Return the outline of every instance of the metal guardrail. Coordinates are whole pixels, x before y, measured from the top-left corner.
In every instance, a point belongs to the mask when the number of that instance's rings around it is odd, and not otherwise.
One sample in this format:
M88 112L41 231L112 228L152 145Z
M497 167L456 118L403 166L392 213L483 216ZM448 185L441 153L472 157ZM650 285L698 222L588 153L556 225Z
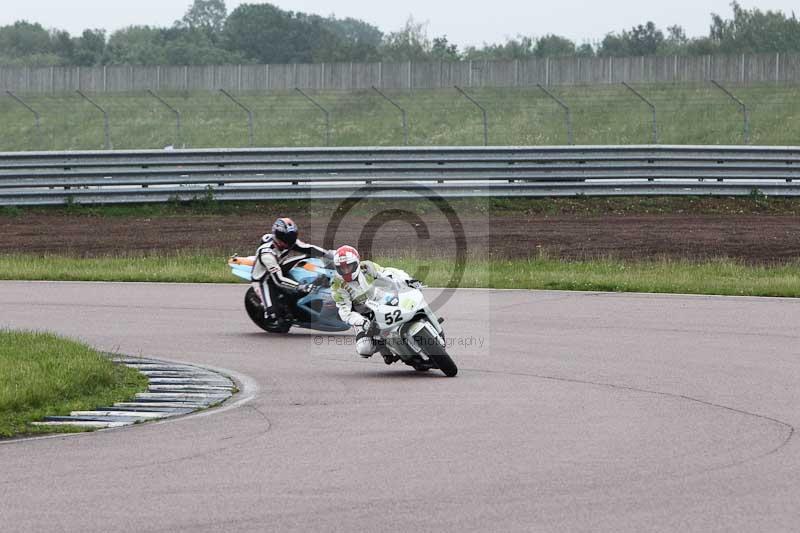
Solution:
M800 196L800 147L686 146L640 146L467 147L413 147L240 149L0 153L0 206L42 205L72 203L93 204L180 201L212 197L218 200L316 199L343 199L357 193L382 198L409 198L434 191L444 198L501 196L506 197L660 195L737 195Z

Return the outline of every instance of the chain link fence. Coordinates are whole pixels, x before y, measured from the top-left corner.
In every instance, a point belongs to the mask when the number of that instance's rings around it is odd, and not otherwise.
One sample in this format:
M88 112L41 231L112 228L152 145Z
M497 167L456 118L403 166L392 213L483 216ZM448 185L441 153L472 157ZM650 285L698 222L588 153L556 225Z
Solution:
M607 85L557 87L459 88L404 90L315 91L227 92L148 91L124 93L86 93L68 92L52 94L6 92L0 96L0 151L239 147L354 146L543 145L584 144L728 144L797 145L800 138L800 85L774 84L740 86L707 84Z

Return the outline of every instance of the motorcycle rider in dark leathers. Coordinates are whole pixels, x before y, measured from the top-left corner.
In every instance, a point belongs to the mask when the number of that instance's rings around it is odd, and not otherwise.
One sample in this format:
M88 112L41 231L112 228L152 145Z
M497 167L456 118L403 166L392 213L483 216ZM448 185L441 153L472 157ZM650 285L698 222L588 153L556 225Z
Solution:
M321 258L331 261L334 252L298 240L298 227L290 217L280 217L272 224L271 232L262 236L262 243L256 251L256 260L252 270L252 284L260 296L265 308L265 318L280 323L285 321L286 310L278 305L278 290L293 296L300 296L311 291L313 286L305 284L301 284L285 275L298 261L308 258Z

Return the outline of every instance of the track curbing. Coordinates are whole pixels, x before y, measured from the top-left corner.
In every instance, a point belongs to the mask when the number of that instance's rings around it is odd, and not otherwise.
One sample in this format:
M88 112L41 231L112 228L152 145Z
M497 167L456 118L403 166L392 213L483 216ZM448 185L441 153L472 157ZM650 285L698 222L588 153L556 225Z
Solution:
M74 411L68 416L46 416L43 421L32 423L39 426L82 426L100 429L122 427L156 420L161 421L168 418L190 414L202 410L217 406L232 397L237 388L232 379L218 372L188 364L167 362L150 358L122 357L112 357L113 362L133 368L143 373L149 379L147 392L137 394L132 401L118 402L111 406L102 406L90 411Z

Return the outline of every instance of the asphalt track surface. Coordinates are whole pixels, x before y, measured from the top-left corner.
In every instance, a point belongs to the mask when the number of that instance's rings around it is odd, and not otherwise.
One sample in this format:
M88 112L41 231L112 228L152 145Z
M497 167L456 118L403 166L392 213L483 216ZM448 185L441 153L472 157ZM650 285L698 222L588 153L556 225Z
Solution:
M800 516L800 366L800 300L551 292L459 290L441 311L460 373L454 380L358 358L344 336L320 337L302 331L282 338L260 333L249 323L240 305L246 286L0 282L0 326L49 329L83 339L102 349L226 368L244 384L237 403L209 414L103 432L0 444L0 531L598 531L797 531Z

